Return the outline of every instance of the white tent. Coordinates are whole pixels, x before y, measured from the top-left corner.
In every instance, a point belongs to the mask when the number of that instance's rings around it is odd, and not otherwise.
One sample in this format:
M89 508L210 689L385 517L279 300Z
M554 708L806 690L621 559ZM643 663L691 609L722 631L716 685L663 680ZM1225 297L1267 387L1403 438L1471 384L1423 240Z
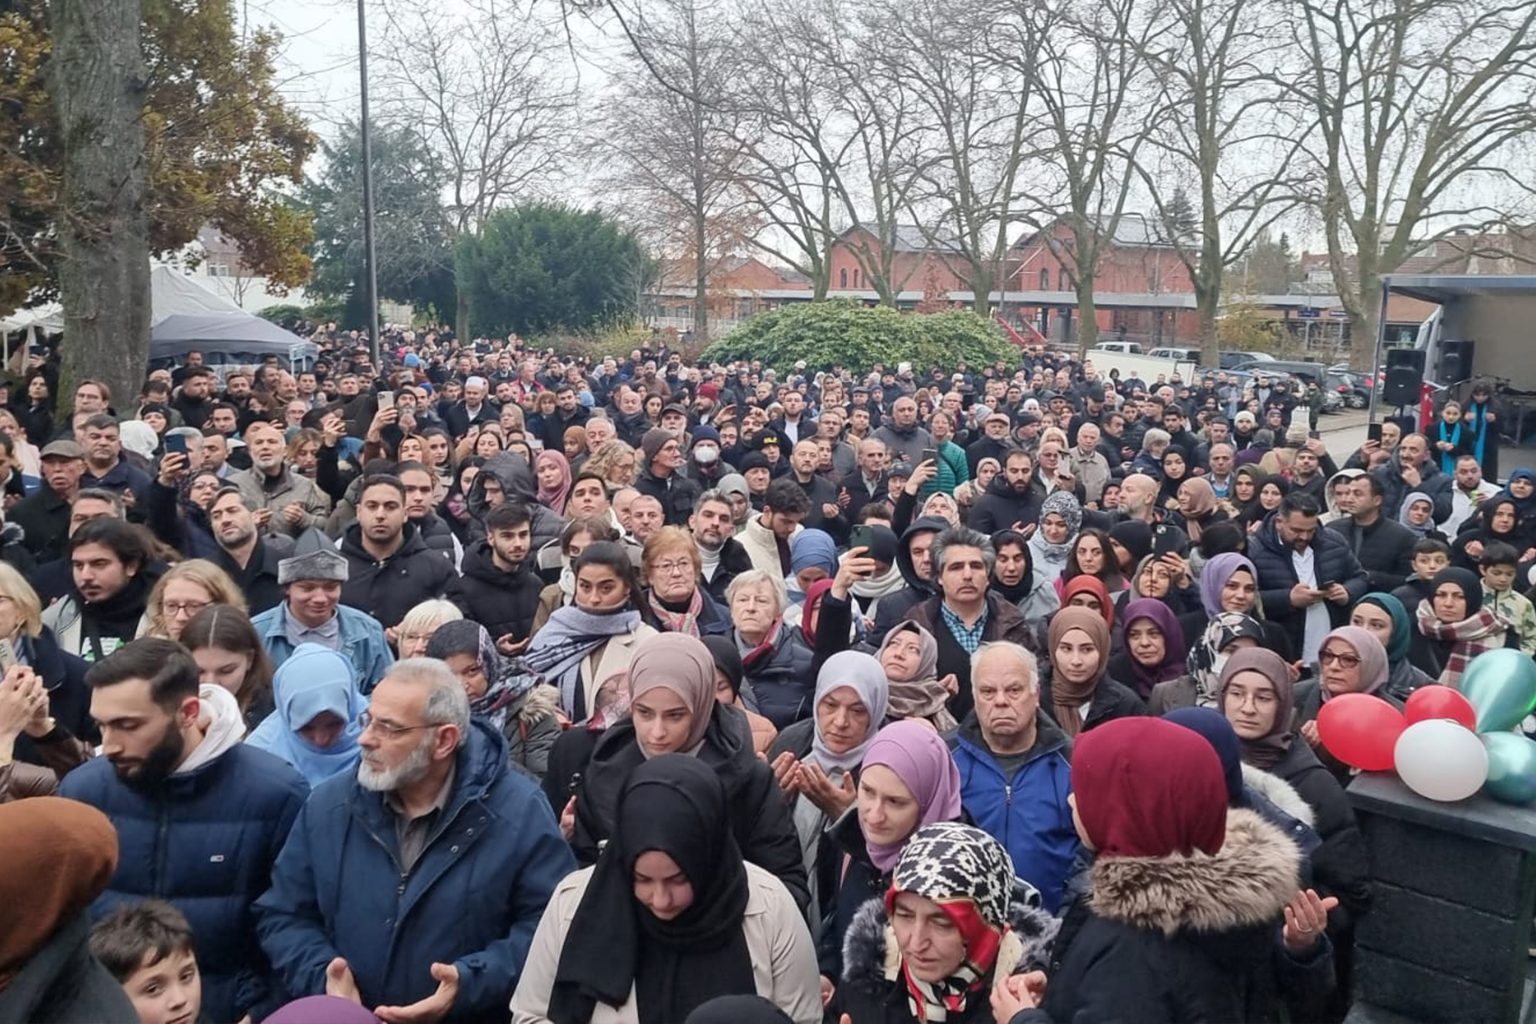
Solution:
M236 303L199 285L194 279L167 265L158 265L151 271L152 326L150 352L150 363L173 361L194 350L204 352L208 365L249 365L261 362L266 356L275 355L293 367L319 355L317 346L240 308Z

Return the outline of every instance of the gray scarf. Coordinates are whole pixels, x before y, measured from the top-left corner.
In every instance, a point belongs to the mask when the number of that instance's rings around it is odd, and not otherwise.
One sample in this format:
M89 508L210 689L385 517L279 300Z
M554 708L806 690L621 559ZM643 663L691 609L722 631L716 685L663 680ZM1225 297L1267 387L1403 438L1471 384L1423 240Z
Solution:
M573 604L556 610L538 633L523 660L526 667L560 690L562 709L569 715L575 715L581 662L592 652L612 638L633 633L641 621L639 612L631 609L608 614L594 614Z

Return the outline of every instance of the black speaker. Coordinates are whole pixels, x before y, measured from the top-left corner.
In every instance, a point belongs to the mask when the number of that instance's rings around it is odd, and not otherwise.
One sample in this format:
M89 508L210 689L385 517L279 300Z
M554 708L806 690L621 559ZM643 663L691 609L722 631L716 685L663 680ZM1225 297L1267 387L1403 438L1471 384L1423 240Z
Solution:
M1439 383L1449 385L1471 379L1474 348L1474 341L1441 341L1437 377Z
M1387 362L1381 400L1386 406L1400 406L1417 405L1419 401L1426 359L1424 350L1410 348L1390 348L1386 350Z

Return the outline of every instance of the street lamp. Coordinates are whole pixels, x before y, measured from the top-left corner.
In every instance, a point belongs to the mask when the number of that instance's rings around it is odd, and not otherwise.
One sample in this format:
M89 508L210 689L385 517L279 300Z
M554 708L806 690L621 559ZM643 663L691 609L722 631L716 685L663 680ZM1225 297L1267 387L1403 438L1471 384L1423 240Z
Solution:
M369 110L365 0L357 0L360 81L361 147L366 283L370 348L373 366L377 372L382 370L374 225L374 198L371 165L371 135Z

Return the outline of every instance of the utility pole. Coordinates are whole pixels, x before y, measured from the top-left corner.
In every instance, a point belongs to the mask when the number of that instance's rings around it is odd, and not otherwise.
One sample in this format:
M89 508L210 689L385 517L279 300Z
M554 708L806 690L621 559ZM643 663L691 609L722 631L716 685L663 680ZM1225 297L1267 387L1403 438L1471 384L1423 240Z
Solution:
M357 12L359 44L361 147L366 281L370 350L375 373L382 371L374 222L374 198L371 165L371 136L369 106L365 0L357 0Z

